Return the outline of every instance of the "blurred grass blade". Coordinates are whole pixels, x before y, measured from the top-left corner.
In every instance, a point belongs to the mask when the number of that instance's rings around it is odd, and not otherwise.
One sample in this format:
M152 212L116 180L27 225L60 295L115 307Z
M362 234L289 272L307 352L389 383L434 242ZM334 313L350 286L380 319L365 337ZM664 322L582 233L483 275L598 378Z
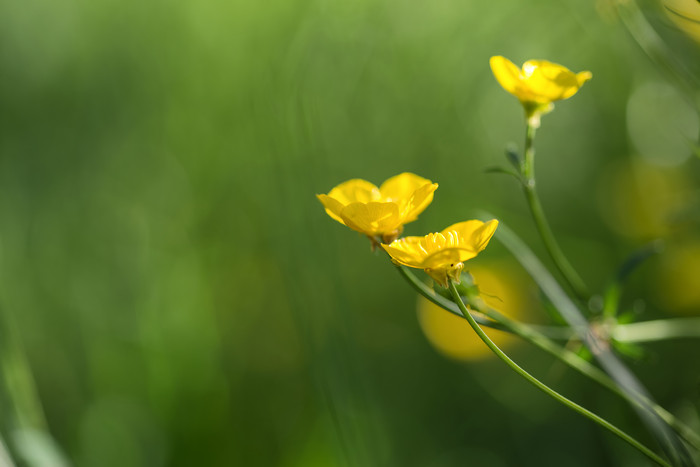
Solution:
M1 436L0 437L0 466L11 467L15 467L16 464L13 462L9 452Z
M449 279L449 285L452 296L474 331L496 356L509 366L514 371L528 382L558 402L584 416L622 439L648 457L659 465L665 466L669 466L669 464L646 446L603 418L591 411L567 398L543 383L521 367L499 348L480 327L473 318L461 298L460 295L451 279Z
M700 317L694 317L690 318L682 318L658 320L649 321L619 325L615 326L612 335L614 339L620 342L651 342L660 340L684 338L700 338Z
M673 83L689 97L689 101L693 103L697 109L700 105L697 94L697 90L700 85L700 79L690 67L684 57L679 57L675 50L669 46L657 32L645 16L642 9L636 0L616 0L615 4L617 12L623 23L633 38L644 52Z
M600 339L591 329L581 312L535 255L517 235L501 222L495 236L513 255L533 278L541 289L588 348L603 368L619 387L633 398L637 400L638 404L631 404L650 431L656 438L665 454L672 460L674 465L693 465L692 459L685 446L679 438L653 410L650 404L653 400L644 387L627 367L610 351L609 343ZM482 213L483 218L495 218L487 213Z
M4 426L11 427L8 441L13 454L27 467L68 467L70 464L49 432L41 402L32 371L12 315L5 309L0 308L0 387L0 391L4 392L9 406L2 414L2 422ZM3 455L0 451L0 461ZM0 462L0 467L6 465Z
M16 447L19 456L24 460L24 464L30 467L69 467L70 464L63 454L55 441L46 431L33 429L21 429L12 434L13 443Z

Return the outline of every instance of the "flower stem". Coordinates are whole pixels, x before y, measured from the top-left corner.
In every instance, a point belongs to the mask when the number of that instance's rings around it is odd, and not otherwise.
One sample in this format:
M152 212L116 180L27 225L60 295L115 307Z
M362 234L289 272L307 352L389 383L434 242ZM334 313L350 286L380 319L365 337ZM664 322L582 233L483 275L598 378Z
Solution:
M536 188L534 165L534 139L537 127L528 120L526 132L524 159L521 165L521 173L523 177L522 184L529 207L537 228L551 258L571 289L580 300L587 300L589 296L587 289L582 280L565 256L557 243L545 216Z
M453 303L447 299L437 294L422 282L404 266L395 265L397 269L400 273L418 293L430 301L446 310L447 311L459 317L464 317L459 310L449 306L453 304ZM475 317L479 324L489 327L505 331L507 330L506 328L495 321L489 319L481 314L477 314Z
M659 465L671 467L668 463L648 448L614 425L597 415L572 401L550 388L523 369L507 356L485 333L471 315L464 304L453 282L449 278L449 289L455 302L458 306L472 328L486 345L502 360L513 370L533 385L551 397L568 407L593 421L619 437L634 447Z
M634 404L639 407L648 406L686 441L700 452L700 436L694 431L661 406L639 394L633 397L623 390L604 372L589 362L583 359L573 352L553 342L545 336L540 334L529 326L510 319L482 303L478 303L471 297L467 297L471 308L475 308L483 314L505 326L509 331L558 359L581 374L588 377L630 403Z
M645 404L649 407L687 442L700 452L700 436L694 431L661 406L657 404L640 394L633 397L623 390L604 372L594 365L580 357L575 353L555 343L552 339L560 339L567 340L574 337L574 333L567 327L539 326L522 323L511 319L488 306L478 297L467 296L469 306L473 309L469 312L478 324L514 334L538 348L556 358L574 370L596 382L630 403L643 408ZM411 271L404 267L397 266L398 270L414 289L425 298L449 312L463 319L467 319L455 303L436 293L417 278ZM623 328L633 325L618 325ZM687 320L700 320L694 317Z
M648 342L668 339L685 338L700 338L700 318L676 318L615 325L611 331L612 337L616 340L622 342Z

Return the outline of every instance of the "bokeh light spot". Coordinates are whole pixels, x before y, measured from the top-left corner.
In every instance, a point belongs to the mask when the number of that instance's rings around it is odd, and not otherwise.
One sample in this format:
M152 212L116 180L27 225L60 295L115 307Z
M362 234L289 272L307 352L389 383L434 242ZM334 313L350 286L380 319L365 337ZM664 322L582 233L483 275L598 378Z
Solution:
M663 166L676 166L686 161L692 155L692 142L697 141L699 129L698 114L679 94L674 88L667 84L656 82L640 85L632 94L627 105L627 126L629 136L635 148L643 158L654 165Z

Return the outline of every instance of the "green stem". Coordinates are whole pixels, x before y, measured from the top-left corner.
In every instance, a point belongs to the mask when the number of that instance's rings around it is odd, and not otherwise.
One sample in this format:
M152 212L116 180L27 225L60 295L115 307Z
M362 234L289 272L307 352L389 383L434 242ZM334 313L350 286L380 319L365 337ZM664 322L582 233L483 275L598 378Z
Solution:
M619 283L614 283L609 287L605 293L604 297L602 314L604 318L610 319L614 319L618 312L621 295L621 288Z
M486 345L502 360L513 370L533 385L551 397L568 407L593 421L622 439L638 450L659 465L663 466L672 467L667 462L645 446L609 422L597 415L572 401L550 388L523 369L512 360L489 338L470 314L463 302L451 279L449 279L449 289L454 300L469 323L472 328Z
M568 261L557 243L545 216L542 206L536 191L534 164L534 139L537 127L528 120L526 132L525 147L525 154L521 169L523 180L522 184L531 213L544 244L551 258L569 286L579 299L586 300L589 296L586 286L575 270Z
M433 303L454 315L464 319L464 317L459 309L453 302L438 294L432 289L427 286L414 275L408 268L396 265L397 269L400 273L418 293ZM527 325L531 328L535 328L544 339L554 339L566 341L576 336L568 327L554 326L547 326ZM507 332L514 332L505 324L491 319L484 314L477 311L471 314L480 325Z
M558 359L581 374L588 377L617 395L640 408L649 407L681 436L687 442L700 452L700 436L690 428L661 406L657 404L640 394L634 397L623 390L604 372L579 356L563 347L558 345L528 326L513 320L492 309L474 301L471 297L468 297L470 306L477 309L487 316L505 326L509 331Z
M561 316L579 336L608 375L618 386L632 397L642 393L648 401L652 399L633 373L627 368L611 350L609 343L594 329L581 313L577 304L573 302L530 249L509 229L501 223L496 234L498 238L535 280L543 293L557 310ZM677 436L673 435L669 427L654 412L651 408L640 401L641 406L637 404L633 405L641 419L652 433L665 452L681 465L691 465L692 461L686 447Z
M581 358L575 353L555 343L552 339L570 340L574 335L568 327L539 326L521 323L511 319L486 305L477 297L468 296L469 304L473 309L470 313L478 324L514 334L551 355L581 374L591 379L620 397L640 408L649 407L683 438L687 442L700 452L700 436L690 428L661 406L638 393L635 398L623 390L604 372L589 362ZM417 278L408 268L397 266L398 270L419 294L443 309L461 318L466 319L455 303L437 294ZM618 325L623 328L633 325ZM689 320L700 320L695 318Z
M700 338L700 318L678 318L674 319L669 319L640 322L614 326L611 332L612 338L621 342L650 342L668 339L683 338Z

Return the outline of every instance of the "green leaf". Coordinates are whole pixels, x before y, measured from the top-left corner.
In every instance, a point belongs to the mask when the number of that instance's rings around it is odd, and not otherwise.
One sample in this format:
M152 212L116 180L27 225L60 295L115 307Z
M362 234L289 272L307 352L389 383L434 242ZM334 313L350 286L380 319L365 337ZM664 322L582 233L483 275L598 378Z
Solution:
M517 147L513 144L509 144L505 151L506 157L513 167L520 173L522 169L523 159L521 155L517 151Z
M664 248L664 242L661 240L656 240L633 252L633 253L626 258L619 268L615 277L605 292L604 299L603 315L609 318L613 318L618 313L619 305L623 290L623 286L630 274L649 258L654 255L662 252Z
M619 314L617 319L617 323L620 324L627 324L632 323L636 321L638 317L638 313L634 311L626 311L624 312Z
M620 342L613 340L613 345L616 350L620 353L634 360L648 360L650 354L641 346L636 344L624 342Z
M519 181L521 181L521 176L517 173L505 168L497 166L487 168L483 171L486 173L499 173L509 175L515 178Z
M589 362L593 359L593 355L592 354L588 348L582 345L576 350L575 354L584 360Z

